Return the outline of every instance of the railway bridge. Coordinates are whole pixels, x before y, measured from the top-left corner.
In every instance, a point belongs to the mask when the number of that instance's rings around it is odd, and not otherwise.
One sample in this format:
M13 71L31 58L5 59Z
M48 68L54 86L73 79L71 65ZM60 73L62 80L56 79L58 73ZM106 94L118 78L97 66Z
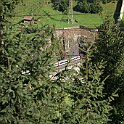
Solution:
M57 29L56 32L56 36L59 38L63 45L65 54L64 55L65 58L68 58L68 56L78 56L80 53L79 46L83 46L86 43L90 42L94 42L97 36L97 29L89 29L85 27L86 28L79 26L77 27L73 27L61 29Z
M56 71L52 73L49 77L52 79L50 80L55 80L56 79L56 75L64 70L65 70L66 66L68 68L66 69L70 69L74 68L78 73L79 69L79 67L83 62L84 60L85 59L79 56L74 56L74 57L67 59L62 60L55 63L54 66L56 67Z

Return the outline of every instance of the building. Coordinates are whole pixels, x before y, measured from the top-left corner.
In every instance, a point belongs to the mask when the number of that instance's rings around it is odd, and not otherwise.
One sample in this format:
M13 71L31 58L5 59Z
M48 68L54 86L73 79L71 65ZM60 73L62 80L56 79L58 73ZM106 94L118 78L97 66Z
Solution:
M34 23L34 20L32 16L24 16L23 21L24 19L24 23L29 25L30 24Z

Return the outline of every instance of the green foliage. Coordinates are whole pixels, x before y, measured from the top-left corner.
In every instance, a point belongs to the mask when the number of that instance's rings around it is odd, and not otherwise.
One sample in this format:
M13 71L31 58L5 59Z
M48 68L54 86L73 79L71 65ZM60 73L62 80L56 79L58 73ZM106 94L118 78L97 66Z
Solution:
M103 123L101 124L106 124L109 120L109 113L112 108L110 105L111 101L113 101L113 96L109 97L110 98L105 98L105 94L103 93L104 87L104 81L106 80L101 80L100 76L102 75L104 67L102 62L100 62L96 64L92 64L90 48L87 48L87 52L86 61L83 67L79 68L83 71L81 72L76 73L75 69L67 70L67 69L57 75L57 81L53 82L56 84L55 88L51 93L53 97L53 99L55 98L54 104L56 109L57 114L55 118L51 121L57 124L64 124L66 123L71 124L75 124L79 123L84 124L94 124L94 123L98 124Z
M74 8L75 11L78 11L84 13L98 13L102 12L103 9L101 4L99 0L93 1L83 0L85 1L82 1L78 2L76 6Z
M74 10L77 10L83 13L89 13L90 11L90 6L86 0L82 2L80 2L77 4L79 5L75 7Z
M15 11L14 10L15 15L12 19L12 23L15 24L19 23L21 22L24 15L29 15L33 13L34 18L35 22L40 27L45 24L54 25L58 28L60 28L76 26L82 25L87 26L93 28L94 28L99 25L103 23L103 19L101 18L105 18L102 16L105 16L108 12L111 15L113 15L114 12L116 7L116 3L110 3L102 5L103 6L103 10L101 15L99 14L83 14L79 12L73 11L74 17L74 19L78 22L71 24L72 23L68 24L67 22L68 16L63 13L60 11L54 10L52 6L52 2L51 4L46 4L48 3L44 0L27 0L23 1L23 4L21 4L21 3L16 6ZM73 1L73 5L75 6L77 1Z
M53 62L56 57L55 51L56 43L54 38L52 29L48 27L44 27L42 31L39 33L28 34L24 34L21 32L14 32L10 29L11 30L6 31L6 35L4 35L4 46L2 49L2 53L0 56L0 93L1 91L0 98L0 121L5 123L6 124L17 124L17 123L21 124L25 124L29 123L32 124L37 123L39 124L41 113L43 114L43 111L41 111L40 106L43 110L41 103L42 105L42 99L39 99L44 97L43 93L49 84L50 80L49 76L51 71L50 67L52 67L52 60ZM47 39L51 39L53 41L49 47L49 43ZM45 118L45 115L41 115L44 116Z
M124 86L123 79L123 64L122 64L124 60L123 59L124 39L124 35L121 31L118 24L114 24L114 23L112 20L108 19L106 19L104 24L99 27L99 35L98 33L99 39L96 44L97 48L96 54L95 61L97 60L97 62L102 60L103 61L106 63L105 66L105 68L101 77L102 78L104 79L105 77L110 76L106 79L105 84L105 90L103 91L107 92L107 96L108 96L113 92L117 90L118 96L120 97L116 98L116 101L114 102L112 102L113 107L114 105L115 111L112 111L112 115L111 116L112 120L112 124L120 124L123 120L123 109L122 105L124 100L122 96L123 96L123 91L124 93L123 86Z
M120 31L119 26L114 24L109 18L108 20L106 20L104 24L99 27L99 41L97 42L98 58L97 56L98 61L101 60L105 61L106 63L104 76L106 77L108 75L115 77L117 75L117 68L120 66L118 66L121 59L121 56L123 52L123 35ZM114 75L115 73L116 75Z
M112 101L113 97L106 98L103 92L105 80L101 80L100 76L102 75L104 67L103 63L99 62L93 65L91 57L92 55L90 48L94 49L94 46L87 47L87 52L86 61L83 67L81 67L82 72L78 72L74 69L69 70L65 69L64 71L57 75L57 80L51 81L49 77L51 73L55 71L53 64L57 58L56 57L58 53L57 49L58 42L54 36L53 29L45 26L38 32L32 33L16 32L12 31L16 29L11 30L7 30L4 36L4 45L0 58L0 109L0 121L6 124L40 124L73 124L79 123L88 124L100 123L105 124L109 121L108 116L111 109L110 102ZM51 45L49 46L48 39L51 39Z
M114 1L115 2L117 0L86 0L91 3L98 1L101 2L105 4L106 3L113 2ZM82 2L84 0L78 0L76 1Z
M116 2L118 0L103 0L101 1L105 4L111 2Z
M51 1L53 4L53 8L59 11L61 11L67 14L67 12L69 4L69 0L51 0Z
M12 12L15 7L15 5L21 0L0 0L0 29L2 29L2 27L7 20L7 18L12 16L13 13Z
M94 3L90 5L91 9L91 11L89 12L94 13L98 13L102 12L103 9L100 3L98 2L94 2Z
M1 48L3 44L2 38L3 40L3 34L4 26L6 26L8 22L11 22L9 21L8 21L13 14L14 13L12 13L15 7L15 5L21 0L0 0L0 55L1 53Z
M108 116L109 116L109 112L112 108L110 104L114 97L105 98L105 94L103 93L104 87L105 78L101 77L103 74L104 64L101 62L92 63L92 59L91 58L92 54L90 48L95 46L87 47L87 52L85 64L80 68L84 71L78 73L73 69L69 70L65 69L62 73L58 74L58 79L52 82L49 77L52 72L55 71L53 64L58 58L57 56L59 51L57 50L58 46L58 40L54 37L53 28L46 26L39 30L32 33L33 27L27 27L28 32L19 32L12 27L4 29L3 42L3 46L1 47L0 62L0 123L9 124L66 124L75 124L79 123L88 124L101 124L99 123L105 124L109 121Z

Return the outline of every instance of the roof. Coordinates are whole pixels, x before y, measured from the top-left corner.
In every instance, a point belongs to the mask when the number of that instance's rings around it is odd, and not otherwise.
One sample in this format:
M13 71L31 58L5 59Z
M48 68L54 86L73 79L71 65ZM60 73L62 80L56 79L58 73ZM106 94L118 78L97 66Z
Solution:
M30 21L34 18L32 16L24 16L24 20Z

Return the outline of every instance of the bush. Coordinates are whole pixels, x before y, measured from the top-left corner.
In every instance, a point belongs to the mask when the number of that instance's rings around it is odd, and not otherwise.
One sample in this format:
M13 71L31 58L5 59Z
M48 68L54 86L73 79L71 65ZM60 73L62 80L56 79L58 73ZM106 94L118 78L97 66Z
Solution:
M102 12L103 9L101 5L100 4L95 2L95 3L90 4L91 11L89 12L93 13L97 13Z
M101 5L100 2L96 1L97 2L90 2L92 1L88 2L85 0L86 1L78 2L77 6L74 7L74 10L77 11L84 13L98 13L102 11L103 10Z
M84 2L79 2L79 8L80 12L87 13L91 12L90 11L90 6L87 1L82 1Z
M53 8L56 10L63 12L67 11L69 5L69 1L67 0L51 0L51 1L53 4Z

